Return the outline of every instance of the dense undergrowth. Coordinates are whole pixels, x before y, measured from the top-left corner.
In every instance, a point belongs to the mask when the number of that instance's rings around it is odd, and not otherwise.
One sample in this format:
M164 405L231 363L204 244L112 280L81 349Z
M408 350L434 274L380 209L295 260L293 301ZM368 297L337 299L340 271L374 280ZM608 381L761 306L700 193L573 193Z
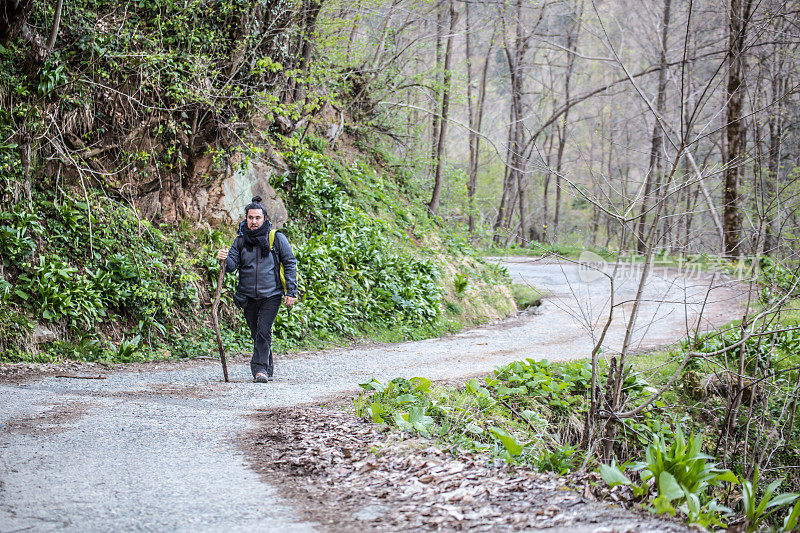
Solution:
M154 224L138 219L134 210L93 190L85 201L60 191L42 191L28 204L21 203L0 215L0 247L5 265L0 294L2 301L0 340L3 360L51 360L66 358L93 361L129 361L214 354L214 336L205 319L220 264L213 259L215 250L232 241L233 227L201 230ZM301 301L292 312L281 310L275 328L278 350L352 341L358 337L398 340L428 337L489 319L475 309L511 311L514 305L502 287L507 280L503 271L486 265L464 240L429 220L423 209L403 195L402 184L395 176L385 176L360 157L349 163L324 154L324 143L315 139L301 146L289 138L284 155L294 171L274 179L276 190L283 191L292 218L285 228L298 259ZM225 344L230 351L248 351L250 342L242 320L229 303L236 276L227 276L222 318ZM60 338L35 347L30 340L36 324L49 326Z
M592 451L581 448L585 417L589 407L587 392L592 378L589 362L552 363L530 360L505 365L482 380L473 379L460 386L435 386L425 377L396 378L384 384L373 379L360 385L366 390L354 400L356 414L381 425L435 439L456 455L464 451L486 453L517 465L564 475L582 469L597 469L611 488L622 484L627 490L623 497L656 513L678 514L694 525L715 529L738 523L749 532L772 524L787 532L796 529L800 512L800 503L791 508L800 495L786 490L792 486L774 475L753 480L720 465L704 451L713 435L704 431L688 414L662 402L636 420L625 420L615 446L618 459L609 465L596 462ZM657 389L631 371L625 382L625 392L636 406L645 400ZM692 431L688 438L683 431Z
M757 321L737 322L705 335L693 336L669 350L638 355L625 370L623 391L629 411L648 401L678 372L680 385L669 389L636 416L620 419L612 447L612 463L603 463L601 450L587 446L586 422L590 407L591 365L589 361L561 363L527 360L505 365L483 379L473 379L458 387L433 385L426 378L394 379L385 384L372 380L361 385L366 390L354 400L356 413L380 425L433 438L456 454L464 450L486 453L525 467L565 474L597 469L605 482L617 492L615 497L658 513L676 514L693 524L714 530L736 525L745 531L796 530L800 513L800 479L795 468L800 460L800 434L796 426L800 356L797 273L764 258L757 265ZM599 397L603 397L609 365L602 360L596 379ZM741 374L744 387L737 388L736 379Z
M0 344L3 360L33 360L46 361L64 358L81 360L130 362L149 358L184 357L212 349L213 334L208 330L193 331L198 324L196 313L202 298L207 296L207 283L213 267L211 251L222 244L223 235L218 231L193 232L186 228L158 227L139 219L129 207L94 192L84 202L65 194L51 196L38 191L30 204L21 203L0 215L0 251L5 262L0 323ZM56 338L36 346L31 334L45 325ZM244 338L238 330L225 329L226 341L232 346L243 347ZM191 341L183 337L192 331Z
M460 449L489 452L510 462L525 464L545 470L566 473L580 467L586 460L580 446L584 430L585 415L589 406L587 395L591 382L591 364L585 361L554 364L530 359L503 366L484 379L472 379L460 387L434 387L429 380L421 377L409 379L397 378L387 383L372 380L361 385L366 391L355 400L357 414L370 418L373 422L416 431L439 438L456 452ZM669 431L670 426L651 415L640 421L627 422L625 426L626 440L621 445L622 450L636 449L645 441L648 430ZM625 393L639 402L648 397L648 384L631 373L625 383Z

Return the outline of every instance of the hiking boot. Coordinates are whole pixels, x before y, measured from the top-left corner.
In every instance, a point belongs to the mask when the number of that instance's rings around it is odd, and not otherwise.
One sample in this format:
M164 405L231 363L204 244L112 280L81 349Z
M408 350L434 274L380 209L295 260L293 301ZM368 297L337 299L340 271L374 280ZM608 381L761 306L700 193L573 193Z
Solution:
M254 379L255 384L256 383L265 383L270 379L265 373L261 372L257 373Z

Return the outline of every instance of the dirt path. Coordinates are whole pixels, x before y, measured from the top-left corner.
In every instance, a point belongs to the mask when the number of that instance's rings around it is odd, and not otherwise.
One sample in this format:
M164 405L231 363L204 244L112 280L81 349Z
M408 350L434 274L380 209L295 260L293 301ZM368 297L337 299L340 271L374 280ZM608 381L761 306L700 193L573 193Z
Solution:
M592 342L581 324L600 316L609 289L601 282L590 282L573 266L535 264L523 259L508 264L513 274L553 293L538 316L521 317L442 339L323 352L276 360L277 380L267 385L250 383L247 363L232 364L233 383L222 383L218 364L212 361L177 365L145 365L133 370L108 373L103 381L51 377L30 381L8 381L0 384L0 531L32 530L110 530L245 531L253 530L310 531L319 527L309 522L252 469L239 447L239 438L253 430L252 413L260 412L261 421L277 414L275 408L322 402L358 389L356 384L373 376L383 380L398 376L423 375L433 379L459 378L484 373L503 363L528 357L558 360L585 357ZM649 299L642 324L658 319L651 327L639 329L640 348L676 341L685 329L684 309L692 316L703 300L707 280L685 280L665 272L648 283ZM706 308L712 324L739 317L741 296L732 287L713 291ZM611 327L606 353L614 351L623 331L619 323ZM617 301L629 298L635 282L619 284ZM573 292L578 300L568 301Z

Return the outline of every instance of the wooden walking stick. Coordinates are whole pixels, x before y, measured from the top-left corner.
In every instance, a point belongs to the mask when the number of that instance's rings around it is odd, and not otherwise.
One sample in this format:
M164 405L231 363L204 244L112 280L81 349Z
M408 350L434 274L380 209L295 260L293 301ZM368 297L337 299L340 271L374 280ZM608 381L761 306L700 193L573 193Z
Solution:
M220 331L218 317L218 309L220 301L221 291L226 268L226 264L225 261L221 261L220 268L215 296L211 309L213 326L216 334L225 382L229 382L225 353Z

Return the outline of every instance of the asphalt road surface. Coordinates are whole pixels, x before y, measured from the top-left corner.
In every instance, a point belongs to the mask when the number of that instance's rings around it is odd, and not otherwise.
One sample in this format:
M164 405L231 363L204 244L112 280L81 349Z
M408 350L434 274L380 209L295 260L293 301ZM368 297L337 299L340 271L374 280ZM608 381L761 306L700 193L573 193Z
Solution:
M551 292L535 316L525 315L441 339L277 357L276 381L266 384L251 384L248 364L238 363L229 368L233 382L223 384L219 364L213 361L141 365L129 370L109 372L105 380L50 378L0 383L0 531L265 531L313 531L315 525L299 521L289 502L278 499L274 486L264 482L246 465L236 437L253 426L252 414L262 408L320 402L358 389L357 384L374 376L382 380L420 375L435 379L468 377L490 371L498 365L528 357L561 360L587 357L607 314L610 297L608 281L571 265L537 263L528 259L505 260L515 280ZM701 329L721 324L741 316L743 295L737 285L724 285L708 293L710 276L685 276L669 271L657 271L647 284L646 299L633 341L637 350L677 341L697 322L699 310L706 301ZM636 276L618 276L615 299L618 304L603 353L618 351L635 288Z

